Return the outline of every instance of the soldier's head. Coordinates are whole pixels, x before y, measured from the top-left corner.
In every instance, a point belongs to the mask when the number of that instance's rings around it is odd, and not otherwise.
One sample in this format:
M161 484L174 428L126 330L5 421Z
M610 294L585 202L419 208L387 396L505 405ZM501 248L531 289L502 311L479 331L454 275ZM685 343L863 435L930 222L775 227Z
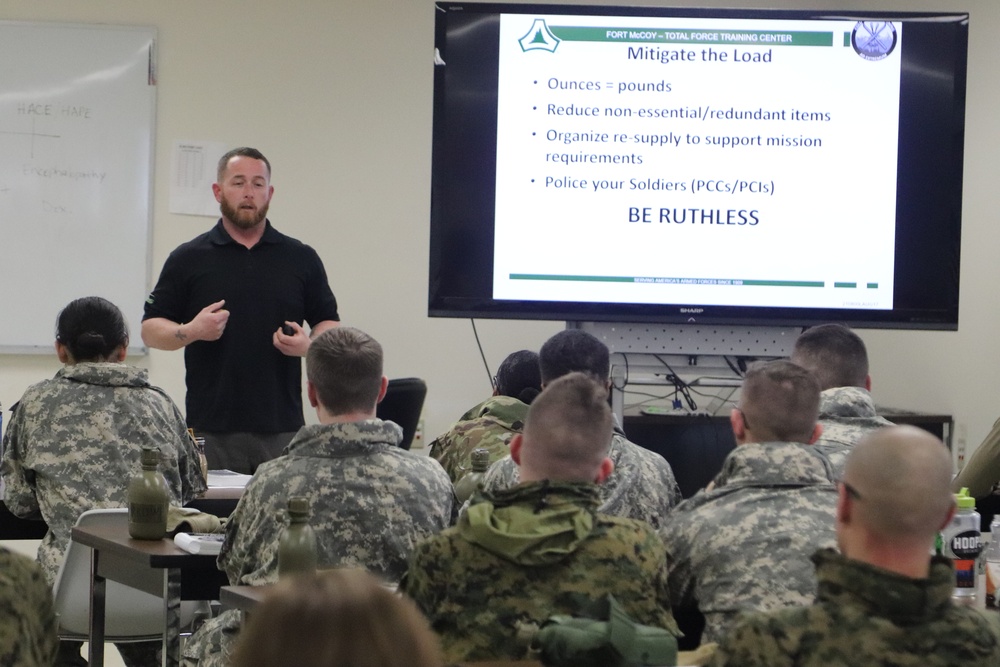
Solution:
M231 664L235 667L273 667L277 665L294 665L298 667L437 667L444 664L438 640L415 604L405 596L395 595L368 573L358 569L331 569L308 575L298 575L279 581L255 609L239 639Z
M312 341L306 356L307 391L311 405L317 409L321 422L327 417L341 417L336 421L354 421L373 417L377 404L386 392L387 380L383 374L383 353L381 345L364 331L349 327L337 327L324 332Z
M128 326L120 309L108 300L95 296L76 299L69 304L58 314L56 326L56 341L55 345L58 358L65 364L74 364L80 362L124 362L129 341Z
M860 337L847 327L839 324L825 324L810 328L801 334L796 341L791 357L792 361L815 374L821 391L833 388L844 387L860 387L870 391L871 383L866 346Z
M784 359L750 365L744 379L738 406L731 413L731 422L737 443L742 444L753 442L796 442L812 444L819 436L822 428L817 424L819 401L819 387L813 375L804 368Z
M530 406L524 424L523 433L515 435L510 444L511 457L520 467L521 481L534 481L603 482L612 471L613 465L607 456L613 435L612 419L606 388L587 374L575 372L559 378L548 384Z
M530 405L533 400L541 392L541 384L538 353L528 350L521 350L510 354L501 364L496 373L494 395L512 397Z
M591 334L577 329L568 329L555 334L544 343L539 352L539 361L542 386L546 386L554 380L572 372L581 372L589 374L595 379L607 386L609 382L610 356L607 346Z
M856 445L847 458L838 491L837 522L838 545L846 557L867 561L892 552L899 563L912 559L922 568L926 568L928 554L937 532L949 522L954 511L954 500L950 488L952 465L950 456L944 444L930 433L912 426L894 426L874 431Z

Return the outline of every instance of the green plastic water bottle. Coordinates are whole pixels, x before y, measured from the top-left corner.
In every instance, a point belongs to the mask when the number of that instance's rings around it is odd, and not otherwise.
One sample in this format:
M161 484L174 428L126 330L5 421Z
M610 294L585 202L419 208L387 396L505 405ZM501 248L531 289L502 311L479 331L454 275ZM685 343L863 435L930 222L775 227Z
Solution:
M487 449L477 448L471 453L472 465L472 471L463 476L455 485L455 493L458 503L462 504L476 492L485 473L489 466L489 453Z
M278 552L278 572L279 578L298 573L310 573L315 572L317 565L317 546L315 534L308 521L310 514L309 502L307 498L301 497L293 497L288 500L287 509L288 522L279 539Z
M142 471L131 479L127 491L129 535L134 539L151 540L159 540L165 537L169 496L165 480L159 471L160 453L158 448L143 448L141 455Z

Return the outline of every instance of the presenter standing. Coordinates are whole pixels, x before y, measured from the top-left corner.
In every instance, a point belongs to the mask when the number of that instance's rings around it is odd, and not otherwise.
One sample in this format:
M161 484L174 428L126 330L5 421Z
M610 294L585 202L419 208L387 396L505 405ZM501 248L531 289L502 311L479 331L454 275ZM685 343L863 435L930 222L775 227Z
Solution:
M146 301L141 333L146 346L166 350L185 348L187 422L205 441L209 467L251 474L259 464L279 455L303 422L301 363L313 337L339 324L337 304L318 254L310 247L273 229L266 216L273 191L269 161L257 149L244 147L230 151L220 158L214 191L222 216L214 228L175 249L167 258L155 288ZM302 328L303 321L311 327L310 335Z

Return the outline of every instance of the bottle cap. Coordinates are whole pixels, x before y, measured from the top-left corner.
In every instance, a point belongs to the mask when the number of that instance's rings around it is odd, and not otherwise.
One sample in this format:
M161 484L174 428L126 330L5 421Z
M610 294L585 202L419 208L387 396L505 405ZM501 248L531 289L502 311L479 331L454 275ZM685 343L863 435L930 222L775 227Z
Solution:
M148 447L143 447L141 455L141 465L144 467L155 467L159 465L160 461L160 453L158 448Z
M975 498L969 496L967 487L962 487L959 493L955 494L955 499L959 509L974 509L976 504L975 502Z
M473 472L485 472L489 466L489 457L490 455L488 450L483 448L478 448L473 451L471 456Z
M288 499L287 510L290 516L303 517L307 517L310 512L310 504L308 498L304 497L293 497Z

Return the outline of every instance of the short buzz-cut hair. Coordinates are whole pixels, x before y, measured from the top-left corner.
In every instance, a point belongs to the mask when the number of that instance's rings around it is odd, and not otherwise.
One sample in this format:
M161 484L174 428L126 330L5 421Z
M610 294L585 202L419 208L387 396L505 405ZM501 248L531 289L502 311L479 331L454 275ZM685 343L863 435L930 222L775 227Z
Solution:
M746 426L758 441L796 442L807 443L811 439L818 417L820 397L819 385L811 372L787 360L777 360L752 364L745 375L738 407L743 413Z
M231 150L224 154L220 159L217 166L217 182L222 183L224 174L230 160L235 157L247 157L258 160L263 161L267 169L268 177L270 179L271 171L271 165L268 159L258 149L250 147L239 147Z
M796 340L791 357L792 361L814 373L822 390L840 387L865 387L869 372L869 363L866 347L862 339L846 326L839 324L824 324L807 329Z
M381 345L373 338L359 329L348 327L337 327L324 332L311 342L306 357L307 378L315 388L318 400L331 415L340 415L360 411L373 410L377 404L383 373L383 351Z
M548 479L562 481L593 481L597 470L608 453L613 435L613 422L606 388L589 374L574 372L552 381L531 404L524 422L521 464L530 467L536 474Z
M610 366L610 354L606 345L591 334L578 329L567 329L552 336L544 343L539 352L539 363L542 383L547 384L560 377L572 372L581 372L589 374L599 381L605 383L609 380Z

